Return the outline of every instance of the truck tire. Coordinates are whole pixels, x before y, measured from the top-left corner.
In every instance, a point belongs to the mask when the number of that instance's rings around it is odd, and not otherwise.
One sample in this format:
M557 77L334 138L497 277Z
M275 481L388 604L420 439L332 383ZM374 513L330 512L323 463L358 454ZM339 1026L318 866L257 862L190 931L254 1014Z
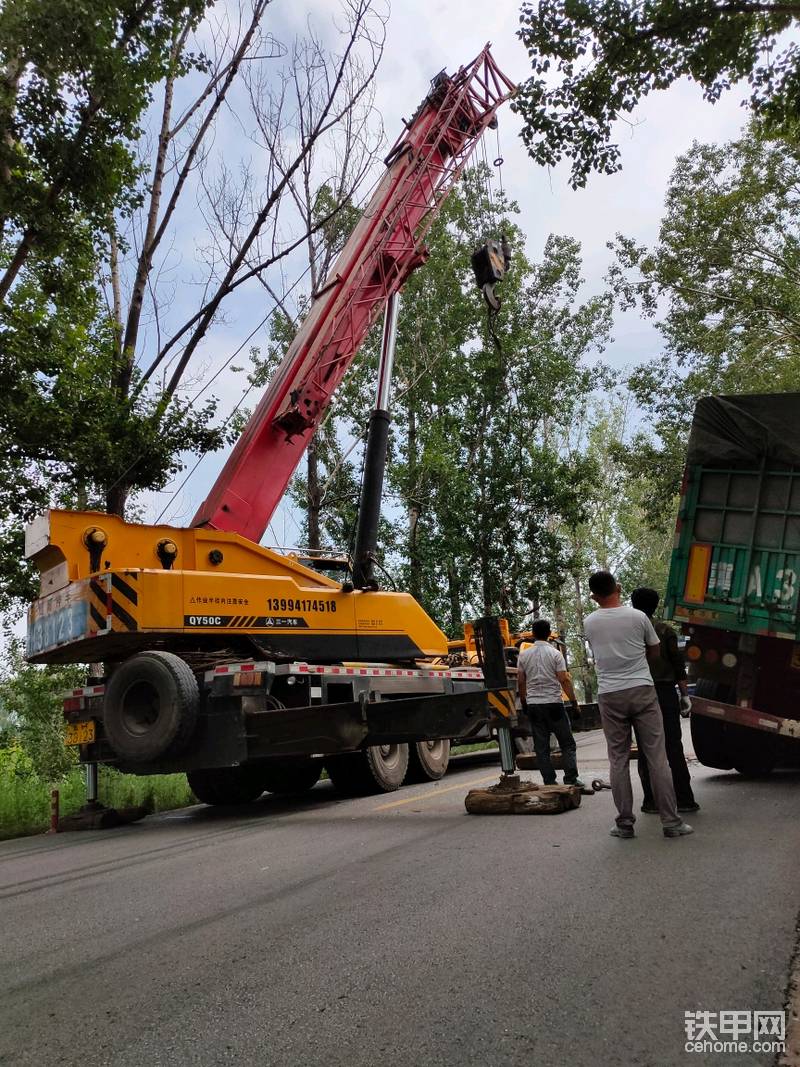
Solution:
M733 761L728 750L725 724L705 716L693 713L690 719L690 727L695 756L702 765L718 769L729 770L733 768ZM695 686L695 693L698 697L724 700L729 695L716 680L708 679L697 679Z
M302 760L269 761L262 765L262 782L266 791L274 794L287 795L304 793L309 791L319 780L322 770L322 764L319 760L301 759Z
M201 802L211 805L238 805L250 803L258 799L264 791L263 767L256 764L247 764L242 766L202 769L187 772L187 781L193 793Z
M703 715L692 713L690 721L693 747L695 755L699 762L705 766L718 769L729 770L733 768L733 762L726 743L725 730L724 724Z
M744 777L753 778L765 777L772 773L779 760L778 744L776 738L763 732L736 726L728 726L728 746L735 770Z
M433 741L420 741L409 745L409 763L407 777L408 782L418 782L435 781L441 779L446 772L449 764L451 741L443 739Z
M326 763L326 769L335 789L345 795L361 795L395 791L402 785L407 773L409 761L409 746L405 743L380 746L372 746L361 751L331 758Z
M151 762L167 755L174 756L185 750L195 730L199 703L199 692L196 678L186 662L172 653L160 651L148 651L134 655L114 669L106 688L104 700L103 723L105 735L115 754L125 761L137 763Z

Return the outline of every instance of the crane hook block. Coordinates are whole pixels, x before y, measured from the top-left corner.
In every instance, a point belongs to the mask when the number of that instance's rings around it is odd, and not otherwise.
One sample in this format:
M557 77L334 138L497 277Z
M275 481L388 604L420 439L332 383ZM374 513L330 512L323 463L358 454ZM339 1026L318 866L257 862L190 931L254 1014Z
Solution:
M511 249L504 234L500 240L489 240L472 254L471 262L477 285L482 290L484 298L491 309L495 311L499 309L500 302L494 291L494 286L503 279L509 268L511 260Z

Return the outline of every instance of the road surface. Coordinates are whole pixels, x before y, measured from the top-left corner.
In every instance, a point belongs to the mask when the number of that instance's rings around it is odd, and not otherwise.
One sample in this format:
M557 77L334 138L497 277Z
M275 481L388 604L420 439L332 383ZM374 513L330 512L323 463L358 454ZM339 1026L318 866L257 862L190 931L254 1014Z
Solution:
M800 775L788 772L758 783L693 766L699 812L693 837L665 841L657 816L640 816L635 841L611 839L612 801L608 791L584 799L580 810L547 817L474 817L463 812L465 790L496 779L497 764L463 765L440 782L377 797L340 801L326 782L299 803L267 797L237 814L200 806L113 831L40 837L0 843L0 1064L217 1065L381 1067L400 1064L607 1067L772 1063L772 1056L685 1053L684 1010L781 1009L795 937L800 830L797 809ZM578 739L584 778L605 770L602 741L594 734Z

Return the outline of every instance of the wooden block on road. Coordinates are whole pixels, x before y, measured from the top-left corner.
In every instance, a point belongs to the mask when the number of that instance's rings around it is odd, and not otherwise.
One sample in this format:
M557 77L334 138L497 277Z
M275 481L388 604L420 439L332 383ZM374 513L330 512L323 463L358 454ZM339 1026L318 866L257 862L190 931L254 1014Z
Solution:
M581 802L581 790L579 786L565 785L539 785L529 782L521 782L512 788L502 783L488 788L471 790L465 799L465 807L469 814L556 814L579 807Z

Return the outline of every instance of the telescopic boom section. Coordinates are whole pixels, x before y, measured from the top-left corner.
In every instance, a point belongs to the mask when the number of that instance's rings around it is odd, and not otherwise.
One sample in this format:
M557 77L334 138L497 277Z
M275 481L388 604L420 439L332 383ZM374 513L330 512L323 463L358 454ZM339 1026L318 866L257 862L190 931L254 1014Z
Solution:
M379 317L390 294L396 293L427 256L422 241L446 197L460 175L485 128L493 122L496 111L516 88L495 64L488 44L475 60L452 76L442 72L432 82L431 90L386 158L387 170L364 213L337 260L325 284L315 294L306 317L207 498L192 523L235 532L259 542L332 397L374 321Z

